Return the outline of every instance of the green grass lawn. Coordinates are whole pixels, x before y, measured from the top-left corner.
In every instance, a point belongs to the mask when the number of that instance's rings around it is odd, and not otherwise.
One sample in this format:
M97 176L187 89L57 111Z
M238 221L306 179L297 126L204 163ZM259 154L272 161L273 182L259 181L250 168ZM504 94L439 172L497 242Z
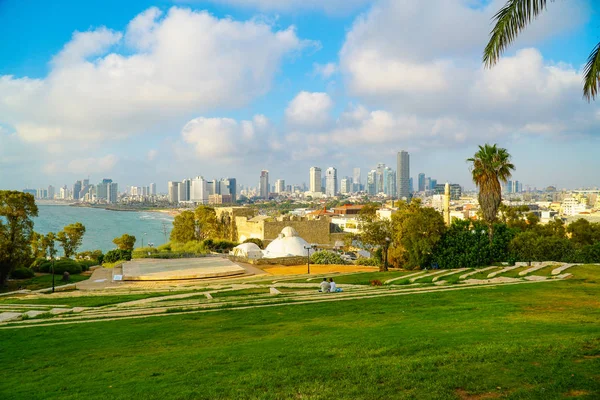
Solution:
M380 280L383 284L386 280L414 273L419 271L391 271L387 272L371 272L361 273L344 276L337 277L333 277L335 282L338 284L356 284L369 285L371 280Z
M559 267L559 265L551 265L546 267L545 267L530 274L529 275L549 276L551 276L551 271ZM571 269L568 269L568 270L564 272L571 272Z
M36 276L30 279L16 280L7 281L8 287L0 288L0 292L9 292L19 290L19 288L31 290L37 290L52 287L52 274L46 274L44 275ZM89 279L89 276L81 275L70 275L70 279L69 282L62 282L62 275L55 275L55 286L59 286L82 281Z
M573 267L574 278L563 281L504 286L371 299L177 315L162 317L0 331L0 360L4 373L0 383L1 399L403 399L461 399L465 398L558 399L569 397L597 400L600 396L600 268L596 266Z
M131 294L104 296L91 296L69 297L57 297L49 295L46 297L41 297L33 299L18 299L13 298L9 299L0 299L0 304L38 304L42 305L49 304L53 304L66 305L72 307L97 307L144 299L148 298L159 297L177 294L189 293L192 291L183 291L179 292L165 292L147 293Z
M214 298L228 297L241 296L246 296L264 294L269 294L269 288L265 287L266 288L257 288L245 289L235 290L220 292L211 292L211 296Z
M466 278L468 279L488 279L487 277L490 273L495 272L500 270L505 267L499 267L492 269L477 273L468 277Z
M531 268L526 266L524 267L520 267L510 271L503 273L497 276L505 277L516 278L520 278L519 273L529 268Z

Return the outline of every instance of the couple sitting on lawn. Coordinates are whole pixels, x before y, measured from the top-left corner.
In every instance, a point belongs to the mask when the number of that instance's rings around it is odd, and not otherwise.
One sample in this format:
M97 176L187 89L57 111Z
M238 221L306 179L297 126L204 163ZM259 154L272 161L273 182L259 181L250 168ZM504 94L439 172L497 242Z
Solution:
M337 287L335 282L334 282L333 278L329 278L328 282L327 278L323 278L323 280L320 285L320 289L319 292L327 293L332 292L340 292L344 291L342 289Z

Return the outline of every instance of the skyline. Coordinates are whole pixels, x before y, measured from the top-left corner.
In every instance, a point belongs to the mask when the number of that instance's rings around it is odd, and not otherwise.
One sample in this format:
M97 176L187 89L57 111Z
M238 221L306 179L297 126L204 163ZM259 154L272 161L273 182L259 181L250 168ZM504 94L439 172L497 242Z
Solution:
M493 70L483 70L480 56L488 37L491 16L502 1L435 0L433 7L408 1L375 0L333 1L324 6L314 2L286 2L218 0L206 1L131 1L126 6L112 7L114 0L84 4L69 0L52 5L39 3L33 8L14 0L0 2L0 34L11 39L0 43L0 190L68 185L88 175L96 182L108 176L124 187L156 182L164 193L168 181L199 175L211 178L235 176L242 185L257 186L261 169L268 170L272 182L283 178L288 184L309 182L308 169L313 166L336 167L338 179L353 175L353 167L360 167L363 177L380 162L395 167L396 152L404 148L411 154L411 176L415 181L419 172L473 189L466 159L484 142L497 143L512 154L519 182L540 188L551 185L561 188L600 186L594 171L600 167L600 161L594 154L600 122L598 103L582 101L580 69L596 38L597 5L585 0L551 3L546 14L536 21ZM430 35L433 25L447 39L442 48ZM31 30L16 29L16 21L32 26Z

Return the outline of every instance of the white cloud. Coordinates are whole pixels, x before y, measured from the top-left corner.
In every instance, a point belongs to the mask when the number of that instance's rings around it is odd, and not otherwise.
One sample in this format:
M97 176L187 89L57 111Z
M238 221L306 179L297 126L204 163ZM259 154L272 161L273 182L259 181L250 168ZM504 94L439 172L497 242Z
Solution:
M229 118L207 118L201 117L193 119L186 124L182 130L181 135L184 142L193 146L196 155L203 159L210 159L217 163L222 162L230 162L239 157L243 157L257 153L263 153L269 150L269 121L262 115L257 115L251 121L247 120L239 121Z
M158 151L156 149L152 149L148 151L147 155L147 159L148 161L152 161L157 157L158 153Z
M329 63L324 64L314 63L313 66L313 76L320 76L324 79L328 79L332 77L334 74L338 72L338 68L336 64L336 63L331 62Z
M12 76L0 76L0 122L14 127L18 135L28 142L81 141L118 139L135 134L163 132L180 124L180 120L194 113L240 107L269 90L273 78L284 56L302 48L307 44L298 38L293 27L275 32L271 26L255 21L240 22L229 19L218 19L208 13L173 7L163 17L158 9L152 8L139 15L131 21L124 36L128 51L107 53L111 46L123 43L123 34L102 27L88 32L76 32L71 40L53 60L48 76L43 79L16 78Z
M310 128L321 127L328 124L330 120L330 112L333 106L333 102L327 93L313 92L302 91L290 102L285 112L287 123L297 127L306 127Z
M303 11L316 10L324 11L328 14L339 15L343 15L374 2L374 0L207 0L213 3L222 4L249 9L256 9L267 12L272 11L278 12L295 13ZM197 3L199 0L174 0L180 3Z

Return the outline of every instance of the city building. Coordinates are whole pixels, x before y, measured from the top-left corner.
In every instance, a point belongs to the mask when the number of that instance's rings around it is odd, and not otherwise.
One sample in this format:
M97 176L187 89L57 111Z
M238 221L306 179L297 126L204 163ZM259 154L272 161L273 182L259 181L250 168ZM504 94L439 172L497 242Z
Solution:
M332 197L337 195L338 191L337 172L336 168L333 167L329 167L326 171L326 195Z
M259 184L259 197L260 197L264 199L268 199L270 190L269 185L269 171L266 170L262 170L261 172Z
M151 183L150 186L150 194L151 196L155 196L157 195L156 184L157 183Z
M411 196L410 189L410 166L409 153L405 151L400 151L397 155L397 188L398 198L404 200L409 201Z
M193 178L191 184L190 197L190 201L197 204L204 204L208 203L209 196L208 189L208 183L202 176L198 176Z
M371 195L375 195L377 194L376 189L377 171L375 170L370 170L367 176L367 184L366 188L367 194Z
M96 200L100 202L112 203L116 203L118 199L118 184L112 181L112 179L103 179L102 182L97 185L96 196Z
M395 197L397 192L396 187L396 182L397 178L396 176L396 172L389 167L385 167L383 171L383 192L386 196Z
M462 194L462 189L460 185L458 184L449 184L450 194L450 199L453 200L459 200ZM436 184L433 190L434 191L434 195L443 195L445 194L445 190L446 184Z
M237 186L236 179L234 178L226 178L221 181L221 194L229 194L231 197L231 202L235 203L237 200Z
M357 167L353 169L353 182L352 180L353 186L353 190L354 192L358 192L362 190L361 173L361 169Z
M79 197L82 187L82 182L79 180L75 182L73 186L73 199L75 200L79 200L80 197Z
M314 193L323 191L322 190L321 175L322 170L318 167L311 167L309 173L309 191Z
M55 197L55 187L51 185L49 186L48 187L48 199L54 199Z
M348 194L352 192L352 182L351 178L347 177L344 178L340 180L340 193L343 194Z
M277 179L279 180L276 180L275 185L274 192L278 194L285 192L285 180L281 179Z
M418 176L418 191L420 192L424 192L425 190L425 174L423 173L419 173Z
M179 196L180 192L179 190L180 182L170 181L168 183L168 196L169 202L174 203L179 203Z

